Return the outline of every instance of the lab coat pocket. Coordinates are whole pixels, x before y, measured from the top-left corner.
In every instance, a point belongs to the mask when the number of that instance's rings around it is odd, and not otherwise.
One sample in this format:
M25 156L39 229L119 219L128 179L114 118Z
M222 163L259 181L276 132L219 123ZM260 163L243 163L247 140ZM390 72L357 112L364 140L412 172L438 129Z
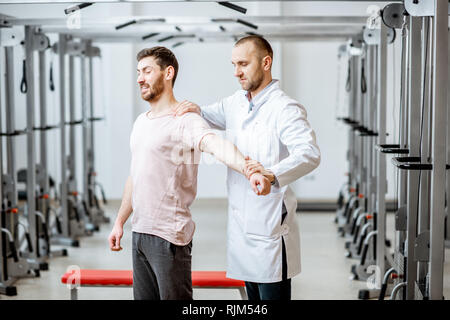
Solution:
M265 196L258 196L251 190L247 190L245 202L245 209L244 213L245 217L245 232L249 234L267 237L275 237L281 230L281 223L283 192L271 193Z

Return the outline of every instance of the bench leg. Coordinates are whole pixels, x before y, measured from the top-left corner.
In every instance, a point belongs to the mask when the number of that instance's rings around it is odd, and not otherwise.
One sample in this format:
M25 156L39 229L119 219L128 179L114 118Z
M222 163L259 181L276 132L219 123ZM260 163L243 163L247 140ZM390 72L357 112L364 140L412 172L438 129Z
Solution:
M78 294L77 296L78 291L77 293L78 288L75 286L74 286L70 289L71 299L72 300L78 300Z
M239 289L242 300L248 300L248 299L245 288L244 287L240 287Z

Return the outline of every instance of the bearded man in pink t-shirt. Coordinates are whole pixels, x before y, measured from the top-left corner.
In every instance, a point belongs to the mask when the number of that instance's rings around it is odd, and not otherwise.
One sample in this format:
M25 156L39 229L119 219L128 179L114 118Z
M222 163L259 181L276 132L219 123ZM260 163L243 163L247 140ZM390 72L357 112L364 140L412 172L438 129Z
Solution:
M166 47L155 47L138 52L137 80L143 100L149 102L151 109L139 115L135 121L130 138L131 160L130 174L126 183L120 208L109 239L110 250L121 251L120 241L123 235L123 226L133 212L132 223L133 292L136 300L182 299L192 299L191 264L192 240L195 228L189 208L196 195L198 165L201 151L209 153L232 169L245 175L245 158L232 143L215 134L201 116L195 113L188 113L180 117L174 117L173 112L179 104L173 93L173 87L178 73L178 63L174 54ZM249 177L249 182L257 195L267 195L270 191L270 181L258 172Z

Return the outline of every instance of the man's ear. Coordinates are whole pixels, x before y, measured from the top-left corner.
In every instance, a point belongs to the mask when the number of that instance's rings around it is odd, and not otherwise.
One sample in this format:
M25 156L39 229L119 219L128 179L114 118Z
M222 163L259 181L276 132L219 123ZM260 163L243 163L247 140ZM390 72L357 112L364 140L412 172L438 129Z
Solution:
M271 70L272 62L272 58L268 55L263 58L263 67L264 71L269 71Z
M166 69L165 80L172 80L175 74L175 71L173 66L168 66Z

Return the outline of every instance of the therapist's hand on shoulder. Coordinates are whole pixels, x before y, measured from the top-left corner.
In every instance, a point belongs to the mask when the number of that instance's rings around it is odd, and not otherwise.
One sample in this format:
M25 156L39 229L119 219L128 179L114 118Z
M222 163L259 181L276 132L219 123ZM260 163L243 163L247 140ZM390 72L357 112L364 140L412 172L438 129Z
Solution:
M200 114L201 114L200 107L196 104L192 102L185 100L181 102L173 109L173 115L176 116L180 116L188 112L194 112Z
M261 174L259 173L255 173L250 176L249 180L252 188L256 195L266 195L270 193L271 188L271 184L269 180Z

